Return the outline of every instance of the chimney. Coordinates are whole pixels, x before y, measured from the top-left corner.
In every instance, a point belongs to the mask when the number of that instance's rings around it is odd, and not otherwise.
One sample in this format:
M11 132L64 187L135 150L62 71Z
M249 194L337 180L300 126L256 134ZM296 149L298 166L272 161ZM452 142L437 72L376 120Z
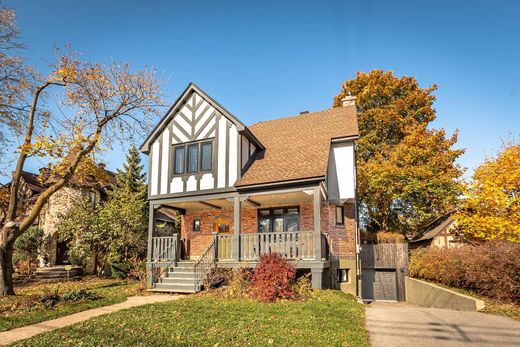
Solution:
M354 106L355 104L356 97L351 95L351 94L349 91L346 97L342 99L342 106Z

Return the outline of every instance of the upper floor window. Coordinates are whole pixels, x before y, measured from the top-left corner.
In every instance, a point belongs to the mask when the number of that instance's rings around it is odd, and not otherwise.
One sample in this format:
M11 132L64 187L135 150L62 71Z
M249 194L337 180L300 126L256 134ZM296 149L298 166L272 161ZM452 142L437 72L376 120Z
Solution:
M194 173L201 171L212 171L213 143L207 141L205 142L191 143L175 147L174 154L174 174Z

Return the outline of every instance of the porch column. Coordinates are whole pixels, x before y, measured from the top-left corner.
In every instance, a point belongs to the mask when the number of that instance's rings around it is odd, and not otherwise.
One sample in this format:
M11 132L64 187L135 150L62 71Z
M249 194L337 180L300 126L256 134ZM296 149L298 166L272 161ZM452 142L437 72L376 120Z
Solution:
M232 249L233 251L233 260L239 261L240 257L240 249L239 241L241 229L241 203L239 195L235 196L233 201L234 205L233 217L234 219L233 223L234 227L234 233Z
M157 206L150 202L149 209L149 214L148 235L147 258L146 269L147 267L147 275L148 281L150 285L153 285L151 269L152 257L152 247L153 233L155 226L155 207Z
M321 233L321 194L320 187L317 185L314 189L314 200L313 207L314 219L314 223L315 243L316 241L315 250L315 261L322 261Z
M323 269L321 268L315 268L317 269L312 268L311 271L311 284L312 288L317 289L322 289L323 285L322 286L323 276Z

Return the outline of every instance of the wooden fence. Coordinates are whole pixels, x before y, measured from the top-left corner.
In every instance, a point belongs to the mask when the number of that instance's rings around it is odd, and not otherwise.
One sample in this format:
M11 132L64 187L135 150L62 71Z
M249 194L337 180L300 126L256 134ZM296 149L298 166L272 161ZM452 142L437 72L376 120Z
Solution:
M400 301L405 301L405 280L408 264L408 243L389 243L387 244L366 244L361 246L362 290L362 297L365 299L371 299L378 300L383 296L382 300L394 300L390 298L395 295L395 300ZM390 292L394 289L390 288L393 284L391 281L394 275L395 281L395 293Z

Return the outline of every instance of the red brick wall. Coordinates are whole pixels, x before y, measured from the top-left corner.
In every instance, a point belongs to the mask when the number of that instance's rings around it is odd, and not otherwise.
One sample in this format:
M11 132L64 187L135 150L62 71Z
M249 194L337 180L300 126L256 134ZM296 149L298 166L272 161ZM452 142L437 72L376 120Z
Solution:
M231 228L230 233L233 233L233 210L203 210L187 212L181 219L181 238L184 243L186 254L189 256L196 257L202 254L210 244L213 230L213 225L216 220L221 218L229 220ZM322 232L327 233L330 247L331 254L339 256L351 255L355 255L354 220L354 204L345 204L345 226L336 226L335 219L335 205L322 204L321 211L321 226ZM241 222L242 226L242 233L256 233L258 228L257 221L257 209L243 206ZM312 202L299 203L300 211L300 230L305 231L313 230L314 226L313 210L313 206ZM200 218L201 222L201 229L198 233L193 231L193 218ZM296 206L297 204L278 205L279 206Z

